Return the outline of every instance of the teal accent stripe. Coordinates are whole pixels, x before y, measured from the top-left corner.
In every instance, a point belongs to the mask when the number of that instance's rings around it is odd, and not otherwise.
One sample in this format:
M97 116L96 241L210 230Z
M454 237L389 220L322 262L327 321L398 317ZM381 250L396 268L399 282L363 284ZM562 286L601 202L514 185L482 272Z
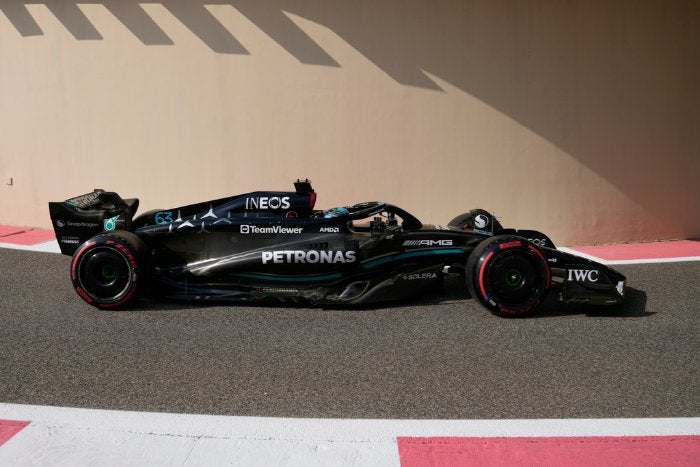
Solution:
M336 279L343 277L339 273L311 276L278 276L262 274L244 273L238 273L236 274L231 274L234 276L254 279L271 281L288 282L299 282L322 281Z
M383 265L388 263L397 261L408 258L422 256L443 255L464 254L464 250L460 249L438 249L436 250L423 250L400 253L377 259L368 261L362 265L363 267L368 269Z

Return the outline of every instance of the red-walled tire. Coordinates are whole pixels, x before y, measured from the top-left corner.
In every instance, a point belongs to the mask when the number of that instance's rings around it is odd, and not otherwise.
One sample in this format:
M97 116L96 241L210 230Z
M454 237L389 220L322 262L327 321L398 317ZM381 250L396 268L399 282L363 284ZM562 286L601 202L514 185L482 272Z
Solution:
M494 314L507 317L523 316L533 313L539 306L550 285L551 279L551 272L545 257L537 247L524 238L510 235L501 235L485 239L474 250L467 261L466 274L467 287L472 297Z
M117 309L125 305L138 296L146 277L146 247L142 240L132 233L124 231L115 231L109 233L99 234L93 237L78 248L73 257L71 264L71 279L74 287L79 296L88 303L100 309Z

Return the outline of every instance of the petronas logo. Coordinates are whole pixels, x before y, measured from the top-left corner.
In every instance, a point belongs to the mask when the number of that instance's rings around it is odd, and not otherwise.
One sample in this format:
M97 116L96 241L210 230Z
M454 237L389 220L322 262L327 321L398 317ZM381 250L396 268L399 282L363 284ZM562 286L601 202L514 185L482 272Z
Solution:
M118 220L120 216L118 214L117 216L107 219L106 218L103 222L103 227L104 231L114 231L116 228L117 220Z

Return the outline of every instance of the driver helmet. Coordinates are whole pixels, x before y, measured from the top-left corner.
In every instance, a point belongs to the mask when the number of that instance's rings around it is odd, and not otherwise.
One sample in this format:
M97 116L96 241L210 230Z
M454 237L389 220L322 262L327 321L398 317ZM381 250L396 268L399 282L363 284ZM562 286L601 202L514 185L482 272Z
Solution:
M341 207L335 207L337 208L332 208L324 211L323 213L323 217L326 218L333 218L342 216L350 214L347 208Z

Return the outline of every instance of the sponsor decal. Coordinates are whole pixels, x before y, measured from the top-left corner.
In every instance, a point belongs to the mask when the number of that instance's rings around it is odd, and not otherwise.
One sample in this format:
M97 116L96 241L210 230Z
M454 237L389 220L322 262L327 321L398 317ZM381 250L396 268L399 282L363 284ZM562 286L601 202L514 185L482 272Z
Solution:
M436 225L433 227L437 230L448 231L451 229L449 227L441 225Z
M85 222L76 222L68 221L63 225L66 225L70 227L89 228L95 228L99 226L99 224L97 223Z
M117 215L117 216L103 220L103 229L106 231L113 231L116 229L117 221L121 215Z
M428 272L426 273L421 273L407 274L402 276L403 280L408 280L406 281L414 280L435 279L438 277L436 272Z
M541 246L546 246L546 239L542 238L528 238L528 241L536 245Z
M489 224L489 219L486 215L482 214L478 214L474 219L474 224L476 228L481 229L485 229Z
M83 195L67 200L67 204L68 203L75 206L79 208L85 208L90 206L99 196L99 192L92 192L87 194Z
M324 233L340 233L340 228L338 227L321 227L319 230L319 232Z
M282 293L297 294L301 291L299 289L285 288L265 287L261 287L263 288L256 288L255 290L259 292L270 293Z
M290 197L256 197L254 198L245 198L245 210L277 210L290 208Z
M61 220L59 220L56 222L56 226L60 228L66 227L64 226L66 225L65 221Z
M335 251L329 250L322 251L316 250L281 250L279 251L263 251L261 256L263 264L273 263L274 264L313 264L322 263L320 264L353 263L356 261L356 252L351 250L350 251L336 250Z
M203 215L201 219L211 218L218 219L218 216L214 213L213 206L210 205L210 208L208 212L204 215Z
M125 246L119 243L112 241L108 241L107 244L112 245L124 255L130 264L133 269L138 268L138 264L134 256L130 250Z
M568 269L568 275L567 280L574 282L589 282L596 283L599 279L600 271L593 269L589 270L585 269Z
M172 223L173 221L173 213L168 211L163 211L161 212L157 212L155 215L154 219L156 223L160 225L161 224Z
M65 236L67 237L61 237L60 243L69 244L73 244L78 245L81 243L78 237L71 237Z
M283 227L278 225L272 226L265 226L263 227L251 225L240 225L240 233L243 234L299 234L303 232L303 228L299 227Z
M453 240L448 239L440 240L429 240L408 240L404 241L403 246L406 247L421 247L442 246L453 246Z

